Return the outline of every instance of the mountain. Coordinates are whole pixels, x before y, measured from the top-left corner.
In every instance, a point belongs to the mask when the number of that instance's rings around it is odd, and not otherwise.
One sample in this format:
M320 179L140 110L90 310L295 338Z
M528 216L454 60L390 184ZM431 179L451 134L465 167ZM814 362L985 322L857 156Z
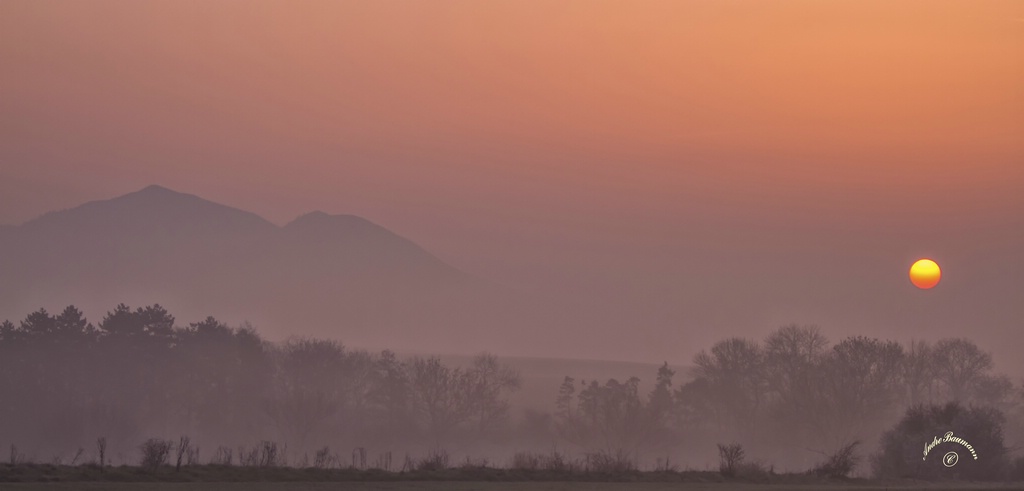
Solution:
M261 332L274 339L293 335L331 337L353 345L415 349L457 350L457 341L480 337L483 318L494 315L499 296L491 285L445 264L415 243L358 216L309 212L281 228L254 214L156 185L109 200L89 202L71 209L48 213L23 225L0 228L0 318L15 320L42 306L55 311L71 303L83 309L94 323L121 301L135 307L160 302L184 324L211 315L233 322L252 321ZM501 323L489 323L487 330L501 330Z

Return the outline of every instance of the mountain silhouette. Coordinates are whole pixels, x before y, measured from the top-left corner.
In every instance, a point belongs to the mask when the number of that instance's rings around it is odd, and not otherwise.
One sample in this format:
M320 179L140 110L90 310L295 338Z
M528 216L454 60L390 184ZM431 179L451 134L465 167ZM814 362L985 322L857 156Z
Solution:
M178 316L182 324L211 315L233 322L249 320L272 339L293 335L329 337L362 346L459 351L457 342L484 336L484 318L497 315L496 306L503 303L493 286L446 264L410 240L361 217L311 212L280 228L255 214L155 185L113 199L89 202L71 209L48 213L21 225L0 228L0 318L16 320L41 307L53 311L71 303L84 310L95 324L120 301L133 306L161 303ZM491 322L486 329L500 330L502 322Z

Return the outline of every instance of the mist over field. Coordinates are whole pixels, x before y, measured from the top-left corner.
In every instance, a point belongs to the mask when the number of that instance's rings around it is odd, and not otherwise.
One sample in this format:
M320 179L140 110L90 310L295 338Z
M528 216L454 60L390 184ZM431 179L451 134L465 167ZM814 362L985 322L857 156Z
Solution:
M161 476L169 468L219 482L232 475L308 469L357 480L462 469L471 478L615 476L626 479L726 479L766 483L780 476L1024 480L1024 165L1024 4L1011 1L890 2L486 1L71 1L0 0L0 448L0 481L39 471L39 480L111 479ZM910 266L923 257L936 262L931 285L910 282Z
M520 357L540 340L559 340L557 330L572 317L537 316L551 302L488 282L447 265L411 241L360 217L313 212L280 228L252 214L156 185L138 192L53 213L4 232L4 312L28 311L0 325L0 393L4 394L0 430L11 442L10 460L100 458L112 464L144 464L154 457L192 465L210 462L222 465L380 468L391 471L456 464L521 468L714 469L731 457L743 472L797 472L821 468L837 454L851 462L837 475L934 475L936 468L916 465L915 449L952 428L968 432L986 459L962 464L957 475L999 478L1015 473L1014 453L1024 438L1024 386L1019 375L999 370L989 349L966 336L902 341L856 335L830 340L817 325L779 325L763 338L723 335L682 363L652 359L645 363L580 359L568 350L563 357ZM228 322L199 312L229 312L239 317L249 308L248 320ZM458 354L456 347L492 346L504 353ZM163 296L192 318L183 318L154 299ZM56 306L49 299L76 299L79 305Z

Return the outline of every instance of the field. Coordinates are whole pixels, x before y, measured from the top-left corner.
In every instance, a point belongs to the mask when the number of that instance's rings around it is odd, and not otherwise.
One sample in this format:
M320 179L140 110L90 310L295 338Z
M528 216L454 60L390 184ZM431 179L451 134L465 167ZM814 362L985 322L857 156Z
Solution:
M97 491L157 490L162 491L208 491L219 490L240 491L244 490L261 491L443 491L510 491L523 489L545 491L613 491L617 490L640 491L711 491L722 490L756 491L811 490L819 489L840 490L999 490L1022 489L1022 484L930 483L865 483L769 484L741 483L689 483L651 482L629 483L589 482L508 482L407 481L403 482L293 482L227 483L210 482L202 483L106 483L86 482L37 483L0 483L0 490L51 491L69 491L74 490Z
M946 490L990 490L1024 489L1023 483L990 483L899 481L876 481L857 479L832 479L804 474L775 474L725 479L720 473L707 471L659 472L632 471L612 473L531 471L490 468L467 468L430 471L386 472L377 470L333 469L257 468L218 466L181 467L180 472L171 467L157 469L123 466L103 469L90 465L76 467L32 464L14 465L0 464L0 490L28 490L49 491L78 490L97 491L140 490L193 491L221 490L288 491L310 490L441 491L509 491L523 489L550 491L607 491L620 490L643 491L695 490L805 490L824 489L847 490L890 490L909 489Z

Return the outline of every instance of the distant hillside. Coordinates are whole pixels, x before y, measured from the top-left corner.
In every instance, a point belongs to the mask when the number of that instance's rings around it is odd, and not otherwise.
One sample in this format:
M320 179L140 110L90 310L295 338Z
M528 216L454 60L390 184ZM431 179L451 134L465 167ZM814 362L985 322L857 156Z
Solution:
M134 306L163 303L185 323L213 315L235 323L247 318L272 339L291 335L330 337L354 346L430 349L445 352L482 349L486 341L498 344L508 336L508 302L497 289L444 263L413 242L360 217L312 212L280 228L257 215L153 185L134 193L47 214L21 225L0 228L0 318L15 320L42 306L54 311L72 303L83 309L94 323L120 301Z

